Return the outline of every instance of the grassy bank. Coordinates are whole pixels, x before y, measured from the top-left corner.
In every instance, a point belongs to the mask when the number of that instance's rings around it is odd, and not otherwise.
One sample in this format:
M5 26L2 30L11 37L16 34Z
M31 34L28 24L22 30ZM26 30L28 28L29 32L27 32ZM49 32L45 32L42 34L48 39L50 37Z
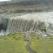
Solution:
M25 43L23 34L19 33L15 33L17 34L10 34L7 36L0 36L0 53L27 53L30 52L26 49L25 45L26 41ZM31 44L31 48L35 51L37 52L35 53L53 53L53 38L51 37L44 38L40 38L37 36L33 36L32 34L31 39L32 37Z

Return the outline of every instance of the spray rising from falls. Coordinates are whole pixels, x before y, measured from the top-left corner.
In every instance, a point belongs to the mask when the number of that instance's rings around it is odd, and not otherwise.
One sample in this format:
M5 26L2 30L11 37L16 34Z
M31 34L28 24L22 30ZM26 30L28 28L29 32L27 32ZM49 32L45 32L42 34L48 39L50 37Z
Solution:
M0 22L1 23L0 26L1 27L2 27L0 30L0 31L5 30L6 33L10 33L23 32L37 32L43 34L52 34L53 32L53 26L52 28L53 24L53 12L43 12L39 13L31 13L25 14L18 16L12 16L10 17L9 15L9 18L3 18L4 21L3 22ZM1 20L1 19L0 18L0 20ZM6 20L6 21L5 22L5 20Z

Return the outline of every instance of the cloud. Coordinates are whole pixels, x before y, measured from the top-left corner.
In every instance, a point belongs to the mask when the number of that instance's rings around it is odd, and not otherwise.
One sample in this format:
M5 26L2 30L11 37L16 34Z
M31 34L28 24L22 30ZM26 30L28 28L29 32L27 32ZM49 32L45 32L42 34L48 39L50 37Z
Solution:
M12 1L10 0L0 0L0 2L8 1Z

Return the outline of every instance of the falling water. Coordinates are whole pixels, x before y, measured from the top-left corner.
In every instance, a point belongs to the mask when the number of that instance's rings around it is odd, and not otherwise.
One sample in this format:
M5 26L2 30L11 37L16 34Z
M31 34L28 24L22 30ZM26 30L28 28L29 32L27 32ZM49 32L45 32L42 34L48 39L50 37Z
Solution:
M52 34L53 32L53 26L52 28L53 24L53 12L41 12L37 13L29 13L15 14L16 15L12 14L14 15L10 14L12 15L5 14L1 16L0 14L0 24L1 22L0 26L1 28L1 25L3 28L0 29L0 31L2 31L4 27L2 26L6 26L5 27L6 33L10 33L21 32L25 32L29 31L36 32L43 34ZM3 18L3 22L1 21ZM1 18L2 18L2 19L1 20ZM5 20L6 20L6 21L5 22Z
M14 33L14 32L27 32L27 31L32 31L32 32L34 31L35 32L41 33L44 34L47 33L48 34L49 32L52 33L52 29L51 29L53 24L53 12L41 12L41 13L26 13L26 14L18 15L18 16L12 16L9 18L8 28L7 29L8 32L10 32L10 33ZM51 28L50 27L51 27ZM50 31L51 31L51 32Z

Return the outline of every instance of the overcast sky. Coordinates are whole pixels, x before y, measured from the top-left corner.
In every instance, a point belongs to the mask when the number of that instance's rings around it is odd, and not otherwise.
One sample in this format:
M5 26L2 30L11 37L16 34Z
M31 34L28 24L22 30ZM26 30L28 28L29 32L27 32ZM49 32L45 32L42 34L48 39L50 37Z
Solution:
M0 0L0 2L9 1L24 1L22 0Z
M12 1L10 0L0 0L0 2L8 1Z

